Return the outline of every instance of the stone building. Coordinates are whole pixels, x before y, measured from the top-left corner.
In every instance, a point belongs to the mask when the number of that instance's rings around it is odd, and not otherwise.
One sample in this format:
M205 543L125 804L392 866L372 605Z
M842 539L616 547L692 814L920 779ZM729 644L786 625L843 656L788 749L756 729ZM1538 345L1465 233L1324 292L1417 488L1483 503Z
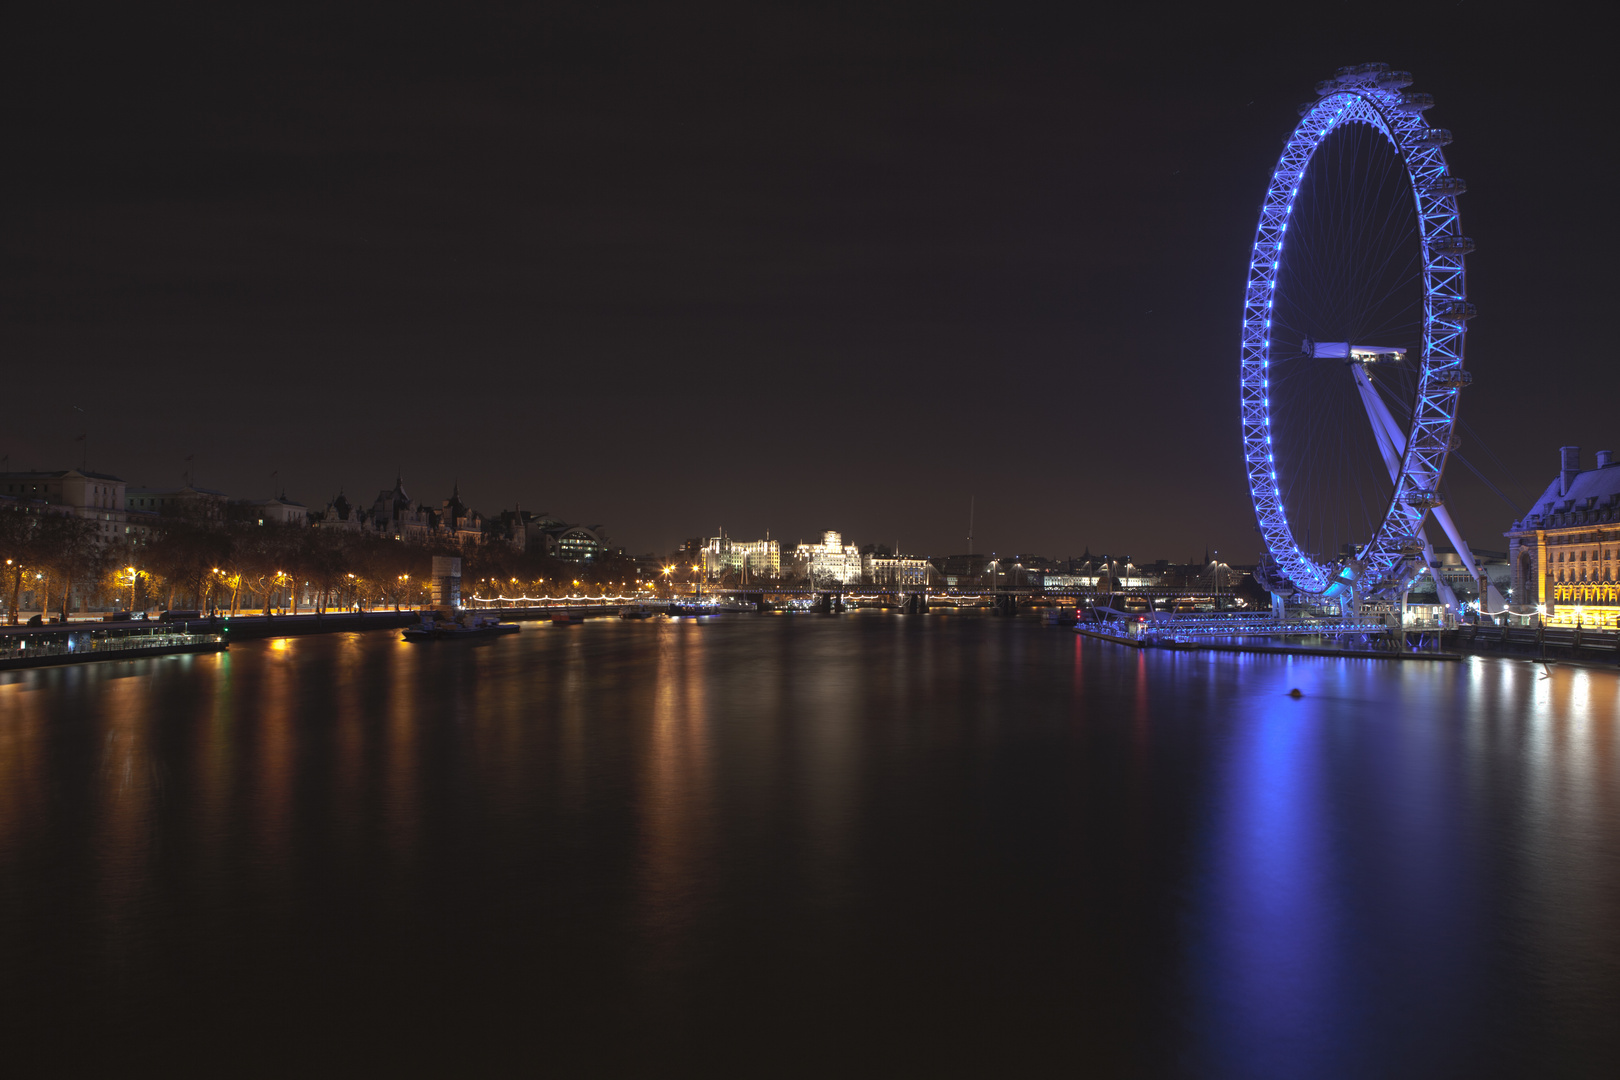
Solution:
M929 561L924 558L885 554L862 553L862 581L874 585L901 588L922 588L928 584L931 568Z
M256 523L261 526L268 524L304 527L309 525L311 515L305 505L289 499L284 492L277 497L263 500L234 500L227 509L236 520Z
M1620 465L1611 451L1599 451L1593 469L1582 469L1580 447L1562 447L1560 472L1525 515L1504 534L1509 539L1509 559L1512 569L1512 610L1523 615L1541 610L1548 625L1616 627L1620 619L1620 583L1616 559L1620 552Z
M702 551L702 563L706 576L713 580L730 572L746 578L774 578L780 575L780 543L774 540L740 541L724 535L709 538Z
M817 583L832 582L858 585L862 579L862 561L859 549L852 545L844 544L840 532L826 529L820 543L800 543L795 550L793 560L796 572Z
M131 514L126 482L116 476L78 469L0 473L0 503L45 513L70 514L94 522L98 539L104 543L124 539L141 540L149 530L150 514L139 513Z
M546 514L516 509L503 512L481 525L485 539L504 542L520 551L545 555L570 562L591 563L610 552L608 536L601 525L570 524Z
M341 489L339 494L329 502L324 510L310 515L310 522L313 527L324 529L352 532L359 532L363 527L363 511L358 507L350 503Z
M197 486L188 482L178 488L129 488L127 492L127 505L130 510L156 514L161 517L180 517L206 524L217 525L225 522L228 497L224 492Z

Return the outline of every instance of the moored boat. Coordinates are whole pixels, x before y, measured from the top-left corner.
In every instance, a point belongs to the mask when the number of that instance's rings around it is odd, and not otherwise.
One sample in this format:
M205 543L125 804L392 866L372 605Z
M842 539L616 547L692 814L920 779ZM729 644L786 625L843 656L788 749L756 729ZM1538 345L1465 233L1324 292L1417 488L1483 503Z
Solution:
M453 619L445 618L436 614L423 616L419 625L405 628L402 632L403 640L417 642L440 640L496 637L519 632L520 626L515 623L502 623L498 619L462 612Z

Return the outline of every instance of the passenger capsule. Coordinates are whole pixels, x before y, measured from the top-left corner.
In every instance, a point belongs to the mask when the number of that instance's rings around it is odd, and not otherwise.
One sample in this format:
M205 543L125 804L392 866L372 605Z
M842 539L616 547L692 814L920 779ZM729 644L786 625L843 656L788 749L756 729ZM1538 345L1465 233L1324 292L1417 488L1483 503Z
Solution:
M1466 321L1478 315L1476 305L1460 300L1444 300L1436 303L1433 310L1434 317L1456 321Z
M1452 133L1447 129L1429 129L1413 141L1415 145L1423 147L1443 147L1450 144L1453 140Z
M1429 248L1432 254L1460 256L1474 252L1475 244L1472 238L1448 235L1435 238L1429 242Z
M1442 388L1459 389L1466 388L1472 384L1473 377L1470 371L1457 367L1446 371L1436 373L1431 380L1431 385ZM1457 449L1454 444L1451 449Z
M1339 89L1339 81L1335 78L1331 78L1322 81L1315 85L1316 92L1320 95L1325 96L1335 92Z
M1414 81L1412 76L1409 72L1399 71L1387 71L1378 75L1375 81L1381 89L1390 90L1402 89L1410 85Z
M1427 510L1443 505L1443 500L1438 492L1430 490L1420 490L1407 493L1402 500L1411 507Z
M1297 111L1301 117L1305 116L1317 107L1318 102L1306 102L1299 105Z
M1403 92L1395 107L1398 111L1409 114L1416 114L1432 107L1435 103L1432 95L1424 93Z
M1461 177L1447 175L1438 177L1427 184L1422 188L1423 193L1433 197L1443 197L1460 195L1466 192L1466 183Z

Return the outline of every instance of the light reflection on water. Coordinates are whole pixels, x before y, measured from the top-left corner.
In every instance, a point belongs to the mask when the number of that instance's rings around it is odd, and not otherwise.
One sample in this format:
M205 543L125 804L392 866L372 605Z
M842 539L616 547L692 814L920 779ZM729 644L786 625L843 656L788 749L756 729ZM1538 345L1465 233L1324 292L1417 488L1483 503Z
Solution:
M1020 1073L1051 1067L1197 1076L1578 1075L1615 1052L1620 991L1620 680L1613 671L1477 659L1450 664L1133 651L1016 620L868 615L539 626L484 646L411 646L383 633L238 644L228 654L0 674L0 1010L24 1064L69 1052L87 1063L166 1061L253 1046L266 1073L311 1061L411 1071L531 1063L631 1071L895 1072Z

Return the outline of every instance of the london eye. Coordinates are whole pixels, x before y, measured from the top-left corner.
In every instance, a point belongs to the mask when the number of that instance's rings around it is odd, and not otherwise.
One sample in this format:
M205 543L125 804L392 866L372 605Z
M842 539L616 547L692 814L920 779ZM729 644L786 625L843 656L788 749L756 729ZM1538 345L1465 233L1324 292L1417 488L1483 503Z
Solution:
M1472 380L1464 364L1464 335L1475 308L1467 300L1464 262L1474 243L1461 233L1457 203L1466 185L1449 170L1443 150L1452 134L1427 122L1432 96L1407 90L1413 78L1379 63L1344 68L1317 86L1318 100L1305 104L1269 181L1260 214L1245 289L1241 351L1241 413L1248 486L1266 551L1256 577L1274 594L1352 612L1363 603L1396 600L1436 560L1425 525L1439 524L1476 580L1479 571L1442 502L1441 483L1453 442L1459 393ZM1449 607L1456 603L1437 572L1435 581Z

